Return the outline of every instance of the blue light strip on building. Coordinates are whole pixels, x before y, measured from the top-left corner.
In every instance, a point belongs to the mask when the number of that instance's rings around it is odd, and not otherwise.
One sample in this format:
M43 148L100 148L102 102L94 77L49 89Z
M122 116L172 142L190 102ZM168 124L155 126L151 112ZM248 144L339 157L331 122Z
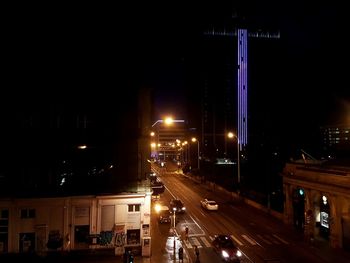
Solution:
M238 93L237 100L238 106L237 104L238 110L237 121L238 125L237 130L238 130L239 146L241 151L243 146L247 145L248 140L247 121L247 61L247 29L238 29L237 34L238 38L238 58L237 56L238 64Z

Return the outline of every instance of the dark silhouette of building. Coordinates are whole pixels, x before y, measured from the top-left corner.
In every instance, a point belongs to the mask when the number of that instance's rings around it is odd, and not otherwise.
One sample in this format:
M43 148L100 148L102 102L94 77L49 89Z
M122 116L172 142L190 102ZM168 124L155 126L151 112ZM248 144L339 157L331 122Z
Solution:
M123 183L143 179L150 170L147 160L150 154L148 132L146 131L150 121L150 92L145 89L140 89L135 86L126 87L132 92L113 97L108 94L87 94L73 98L62 96L58 98L34 98L30 95L30 100L16 103L16 109L8 114L8 120L5 126L8 130L7 136L2 139L4 146L1 150L5 161L1 168L1 194L19 195L34 194L59 194L68 193L72 194L114 192L123 187Z

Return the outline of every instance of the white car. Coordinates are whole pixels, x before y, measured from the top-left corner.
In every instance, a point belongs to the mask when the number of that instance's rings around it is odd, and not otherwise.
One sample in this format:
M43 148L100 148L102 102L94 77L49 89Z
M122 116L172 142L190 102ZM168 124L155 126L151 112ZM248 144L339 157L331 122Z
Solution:
M200 201L202 207L208 210L218 210L218 204L215 202L217 201L205 199Z

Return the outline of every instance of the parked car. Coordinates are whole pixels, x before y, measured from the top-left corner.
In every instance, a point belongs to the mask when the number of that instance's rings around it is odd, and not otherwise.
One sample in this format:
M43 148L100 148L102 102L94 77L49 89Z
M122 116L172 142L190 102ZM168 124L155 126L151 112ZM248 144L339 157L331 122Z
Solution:
M215 252L218 253L225 262L239 262L241 261L242 253L234 243L233 240L230 235L220 234L216 235L212 241L212 245Z
M186 208L183 203L180 199L172 199L170 202L169 208L171 213L174 211L174 207L176 209L176 213L184 213L186 210Z
M217 201L206 199L200 201L202 207L208 210L218 210L219 207L217 203L215 202Z

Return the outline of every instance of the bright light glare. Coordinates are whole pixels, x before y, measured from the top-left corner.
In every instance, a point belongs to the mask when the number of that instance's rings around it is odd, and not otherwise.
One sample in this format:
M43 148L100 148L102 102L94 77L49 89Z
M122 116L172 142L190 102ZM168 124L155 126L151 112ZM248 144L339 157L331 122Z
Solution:
M241 251L237 250L236 255L237 257L241 257L242 255Z
M224 258L228 258L229 256L229 254L224 250L222 251L222 255Z
M158 204L155 206L155 210L158 214L160 212L161 208L162 207Z
M227 134L228 138L233 138L234 136L235 135L231 132L230 132Z
M169 117L167 117L166 119L165 117L164 123L167 125L169 125L173 123L173 118Z

